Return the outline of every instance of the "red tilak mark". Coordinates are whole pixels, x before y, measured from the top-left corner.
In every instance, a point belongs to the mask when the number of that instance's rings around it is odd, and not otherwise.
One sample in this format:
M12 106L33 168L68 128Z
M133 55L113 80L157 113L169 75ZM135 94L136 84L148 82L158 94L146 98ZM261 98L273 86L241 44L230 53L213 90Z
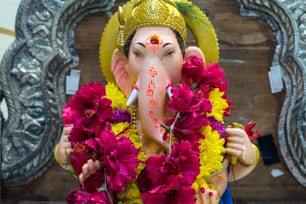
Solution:
M205 189L206 188L202 187L201 186L200 191L203 195L205 193Z
M149 117L153 119L151 120L154 120L154 112L155 111L151 110L149 112Z
M153 122L156 123L158 122L158 118L153 118Z
M154 94L154 90L150 88L147 88L146 92L147 96L153 96Z
M150 43L153 44L159 44L159 39L155 38L151 38Z
M163 43L163 42L160 38L155 32L153 35L149 36L145 42L146 46L147 44L151 49L153 53L157 52L155 51L158 50Z
M159 129L160 133L164 133L164 129L159 127Z
M154 83L151 79L148 84L148 87L153 89L157 88L156 87L155 81Z
M154 95L154 90L156 87L155 83L151 80L149 83L147 88L146 91L147 96L151 96L150 97Z
M157 106L157 104L156 100L151 99L149 102L151 108L155 108L153 107Z
M154 67L152 67L148 70L148 73L153 79L156 75L157 77L157 72Z

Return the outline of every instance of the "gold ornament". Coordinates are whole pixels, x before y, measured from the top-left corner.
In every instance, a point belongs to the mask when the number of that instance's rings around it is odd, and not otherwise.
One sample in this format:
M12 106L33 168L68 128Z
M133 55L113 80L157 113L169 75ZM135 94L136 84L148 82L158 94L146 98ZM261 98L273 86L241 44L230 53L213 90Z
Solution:
M174 29L180 33L184 42L186 42L186 28L188 27L196 40L198 46L203 52L205 56L205 61L207 65L214 62L217 63L219 60L219 49L217 37L214 28L208 18L201 10L201 9L187 0L131 0L120 7L116 13L111 18L105 28L101 39L99 53L99 59L102 72L106 81L115 82L113 74L111 72L111 62L113 51L117 48L122 47L129 36L139 28L151 26L165 26ZM170 21L165 24L162 19L166 19ZM173 17L177 20L171 22ZM157 13L162 16L156 16ZM164 11L171 11L168 13ZM148 8L144 7L145 4ZM139 11L145 12L144 14ZM150 12L154 12L151 15ZM178 19L182 19L179 22Z
M121 31L118 37L120 42L118 45L119 47L123 47L126 41L138 28L147 27L155 27L153 26L161 27L167 27L171 28L175 30L179 33L183 40L184 44L186 44L186 26L184 18L177 8L173 0L138 0L133 8L132 12L123 12L119 8L119 13L118 20L119 18L120 27L124 27L123 36ZM119 39L123 37L123 39Z

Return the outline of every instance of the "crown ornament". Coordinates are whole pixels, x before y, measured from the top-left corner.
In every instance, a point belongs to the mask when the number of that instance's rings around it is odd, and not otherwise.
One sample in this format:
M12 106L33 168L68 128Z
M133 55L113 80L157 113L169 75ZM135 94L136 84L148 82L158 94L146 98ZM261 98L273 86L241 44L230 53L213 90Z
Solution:
M123 47L128 38L139 28L146 27L168 27L173 29L179 33L185 45L187 36L186 27L185 21L183 15L180 13L173 0L137 0L134 5L134 8L129 13L125 12L120 7L118 11L119 30L117 42L118 47Z

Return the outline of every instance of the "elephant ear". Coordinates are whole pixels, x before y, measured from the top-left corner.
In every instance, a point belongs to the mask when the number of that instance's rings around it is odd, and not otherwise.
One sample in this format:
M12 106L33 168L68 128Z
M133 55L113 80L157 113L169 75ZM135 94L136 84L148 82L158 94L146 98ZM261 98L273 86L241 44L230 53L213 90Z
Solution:
M189 60L187 59L193 56L196 56L202 58L202 59L205 64L205 58L204 54L201 49L195 46L189 46L191 47L187 47L185 51L184 61Z
M121 90L125 95L127 97L129 97L130 93L131 93L132 87L130 76L126 69L127 63L127 59L124 54L117 49L113 52L111 66L111 69L113 74L117 85L118 85Z

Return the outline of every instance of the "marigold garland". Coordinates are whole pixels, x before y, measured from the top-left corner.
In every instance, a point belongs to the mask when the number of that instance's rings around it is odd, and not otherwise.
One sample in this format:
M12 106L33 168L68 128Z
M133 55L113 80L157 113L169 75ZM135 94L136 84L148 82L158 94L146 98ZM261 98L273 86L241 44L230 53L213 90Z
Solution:
M203 185L203 184L208 177L212 175L215 171L222 168L223 154L225 152L224 143L224 139L220 140L220 134L209 126L206 126L202 128L202 133L207 137L204 139L200 139L200 164L201 162L200 168L200 172L193 186L197 191L199 187L199 184Z

